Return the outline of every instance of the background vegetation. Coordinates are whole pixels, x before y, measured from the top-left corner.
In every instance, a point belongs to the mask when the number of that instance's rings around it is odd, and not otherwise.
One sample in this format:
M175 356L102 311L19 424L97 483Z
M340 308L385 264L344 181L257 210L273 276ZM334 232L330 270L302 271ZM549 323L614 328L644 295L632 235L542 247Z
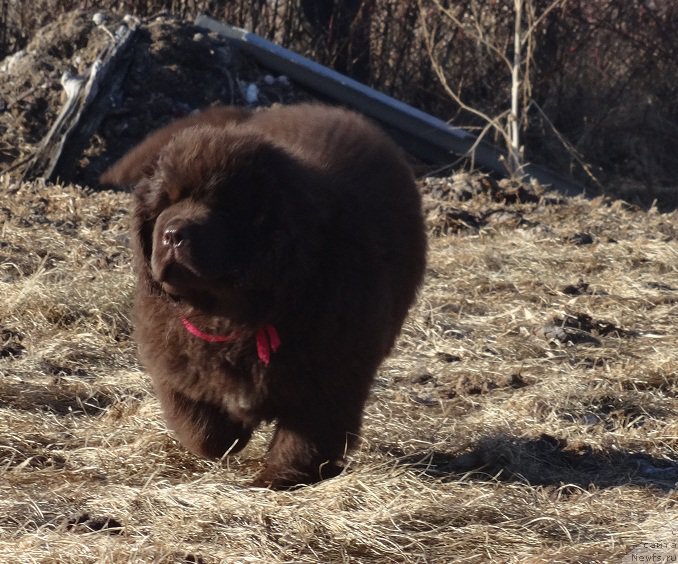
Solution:
M528 31L522 67L520 98L523 153L526 160L544 163L560 171L571 173L593 187L647 204L657 197L663 207L676 207L675 179L678 169L678 4L669 0L525 0L524 29ZM127 12L146 17L165 10L187 19L204 12L267 37L444 119L480 132L487 126L487 117L505 120L510 104L511 72L506 63L513 60L515 0L353 0L347 1L259 0L0 0L0 57L22 48L37 29L57 14L78 7Z

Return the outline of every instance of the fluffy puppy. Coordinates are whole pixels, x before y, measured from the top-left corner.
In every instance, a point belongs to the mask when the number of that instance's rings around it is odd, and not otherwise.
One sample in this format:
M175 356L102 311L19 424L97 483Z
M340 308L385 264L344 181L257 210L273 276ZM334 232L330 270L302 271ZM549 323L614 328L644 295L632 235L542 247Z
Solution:
M136 336L142 361L151 376L169 426L184 445L200 456L215 458L243 449L259 422L276 421L276 428L263 469L254 484L278 488L311 483L337 474L360 429L362 412L375 372L394 344L424 274L426 241L419 194L411 172L398 148L374 125L357 114L341 109L309 104L271 108L252 113L232 108L218 108L178 121L150 136L102 176L103 183L134 186L133 239L138 283L135 307Z

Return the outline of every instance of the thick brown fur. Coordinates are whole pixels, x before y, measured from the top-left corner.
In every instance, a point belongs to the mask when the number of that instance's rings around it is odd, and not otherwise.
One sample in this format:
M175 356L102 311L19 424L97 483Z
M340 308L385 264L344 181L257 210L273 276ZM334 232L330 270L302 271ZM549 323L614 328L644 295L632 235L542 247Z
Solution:
M264 469L254 484L278 488L311 483L337 474L360 429L362 412L375 371L393 345L421 281L425 265L425 235L420 199L411 171L392 142L371 122L349 111L315 104L271 108L252 113L228 108L216 109L169 125L140 144L103 176L107 182L135 186L133 235L138 282L135 317L140 356L152 378L170 427L186 447L201 456L216 458L242 449L261 420L277 422ZM282 343L267 365L257 356L256 331L267 324L276 328ZM182 317L206 333L233 336L232 342L208 343L185 330Z

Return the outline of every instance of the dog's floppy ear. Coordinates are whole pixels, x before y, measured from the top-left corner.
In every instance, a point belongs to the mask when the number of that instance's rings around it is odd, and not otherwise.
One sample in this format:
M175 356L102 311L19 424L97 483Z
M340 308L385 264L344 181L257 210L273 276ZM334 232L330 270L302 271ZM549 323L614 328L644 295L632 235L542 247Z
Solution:
M126 154L103 173L99 179L101 184L125 187L131 187L137 184L140 180L151 176L155 169L160 152L172 139L181 130L201 124L211 125L219 127L242 122L249 118L250 112L242 108L220 106L207 109L199 113L177 120L154 132Z
M132 225L132 229L136 234L135 243L139 245L137 249L139 257L143 257L146 262L150 262L152 250L152 237L154 225L158 216L169 204L169 199L166 193L162 190L149 178L141 178L137 183L134 190L134 204Z
M131 187L135 185L143 178L151 176L155 168L160 151L171 139L176 131L176 128L170 125L154 133L127 153L101 175L99 180L101 184L125 187Z

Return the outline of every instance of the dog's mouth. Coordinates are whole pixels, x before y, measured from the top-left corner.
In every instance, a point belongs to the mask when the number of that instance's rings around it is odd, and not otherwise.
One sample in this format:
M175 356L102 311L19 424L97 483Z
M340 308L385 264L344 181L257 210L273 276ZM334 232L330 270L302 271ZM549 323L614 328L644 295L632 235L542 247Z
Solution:
M150 266L153 278L167 294L176 297L183 297L192 293L203 285L203 276L190 259L190 255L171 247L161 246L153 249Z
M186 298L195 292L196 283L199 279L190 272L180 265L174 263L169 265L164 269L163 273L157 280L165 293L177 301L180 298Z
M180 253L169 252L163 256L154 256L151 262L151 270L153 278L160 286L166 297L173 303L177 305L184 305L196 310L224 313L230 313L237 310L240 299L238 290L239 284L229 276L224 277L210 271L206 274L200 271L193 263Z
M251 309L246 298L248 281L247 264L240 246L236 245L235 238L186 220L172 218L156 223L150 255L150 270L153 279L170 302L192 309L230 316L239 315L241 311Z
M163 293L170 302L177 306L186 306L192 310L194 309L208 311L212 310L217 302L215 295L208 287L205 281L198 275L182 265L175 263L171 263L164 268L157 278L154 274L154 278L159 283Z
M175 261L169 261L153 273L154 279L158 282L165 293L174 300L188 300L195 299L209 293L209 281L202 276L191 267Z

